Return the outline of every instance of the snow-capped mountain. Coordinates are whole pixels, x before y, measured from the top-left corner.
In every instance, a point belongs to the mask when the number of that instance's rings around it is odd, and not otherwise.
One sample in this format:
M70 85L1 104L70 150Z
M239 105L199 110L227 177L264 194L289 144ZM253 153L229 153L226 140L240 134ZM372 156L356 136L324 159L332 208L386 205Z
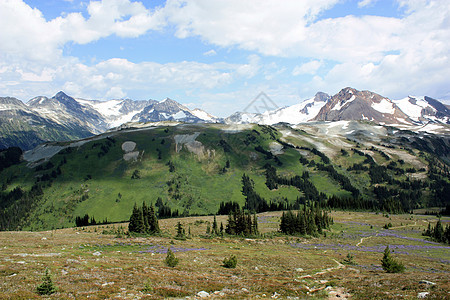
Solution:
M408 127L412 130L427 130L433 126L443 126L441 124L450 124L450 109L437 100L429 97L409 97L398 100L392 100L370 91L361 91L351 88L345 88L333 96L320 92L312 98L297 104L262 113L237 112L225 119L218 118L200 109L190 109L169 98L159 102L155 100L134 100L126 99L103 101L96 100L76 99L61 92L50 98L41 96L36 97L25 103L15 98L8 97L0 98L0 148L19 146L24 149L29 149L45 141L59 141L83 138L105 132L111 128L134 127L139 123L143 126L148 122L172 121L192 123L218 123L239 124L254 123L270 125L280 123L298 124L313 121L333 121L366 120L381 124L389 124Z
M220 122L221 120L199 109L191 110L171 99L166 99L160 102L153 100L142 100L134 101L129 99L104 101L80 99L76 99L67 95L63 92L59 92L54 96L50 98L42 96L35 97L26 103L11 97L0 98L0 131L2 135L0 139L0 149L12 146L19 146L24 149L30 149L47 140L58 141L83 138L102 133L108 130L129 122L143 122L176 121L192 123L210 123Z
M83 126L76 122L65 124L56 122L53 118L49 118L23 103L23 102L15 98L7 97L0 99L0 149L13 146L17 146L25 150L30 149L46 141L60 141L84 138L92 135L93 133Z
M104 132L107 128L107 123L100 113L88 106L85 106L81 104L73 98L60 91L52 98L43 97L43 96L36 97L27 102L28 107L42 116L55 122L56 123L67 126L78 126L86 128L89 131L96 134Z
M411 96L398 100L393 100L394 103L414 121L419 123L434 122L439 122L443 123L450 124L450 110L444 105L438 101L432 98L426 96L424 97L418 97Z
M135 115L132 119L133 122L148 122L171 121L177 121L189 123L215 123L220 121L220 119L209 114L199 109L192 110L169 98L167 98L160 102L154 103L146 107L139 113Z
M280 123L284 123L297 124L306 122L314 118L325 104L329 101L330 97L327 93L319 92L312 98L304 101L298 104L281 108L271 111L267 111L261 114L238 112L225 119L225 123L236 123L240 124L251 123L255 123L269 125Z
M314 120L319 121L361 120L366 120L381 124L413 124L412 120L391 100L378 94L368 91L360 91L348 87L343 89L331 98L320 110Z
M115 100L102 101L94 100L76 99L77 102L86 107L90 107L102 116L106 124L105 125L104 131L110 128L117 127L125 123L132 121L133 117L138 114L142 112L146 107L159 102L152 100L133 100L129 99Z

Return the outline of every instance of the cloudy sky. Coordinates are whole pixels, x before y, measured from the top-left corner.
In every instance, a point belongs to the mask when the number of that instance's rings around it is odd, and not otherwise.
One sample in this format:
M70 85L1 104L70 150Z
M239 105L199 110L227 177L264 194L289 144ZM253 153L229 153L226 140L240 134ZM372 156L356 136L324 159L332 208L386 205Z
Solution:
M332 95L348 85L360 90L371 90L395 100L410 95L426 95L442 100L450 100L450 6L448 0L433 1L421 0L367 0L357 1L335 0L180 0L154 1L109 0L95 1L65 0L0 0L0 96L12 96L25 101L37 95L52 96L60 90L74 97L103 100L124 98L161 100L169 97L192 108L198 107L219 116L226 116L247 106L260 92L264 92L279 106L291 105L313 96L319 90Z

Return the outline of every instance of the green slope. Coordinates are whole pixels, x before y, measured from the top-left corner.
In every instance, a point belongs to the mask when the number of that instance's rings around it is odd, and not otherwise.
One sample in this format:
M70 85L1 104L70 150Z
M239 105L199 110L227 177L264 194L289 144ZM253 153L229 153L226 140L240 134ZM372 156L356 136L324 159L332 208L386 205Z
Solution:
M227 125L179 125L120 131L99 136L84 143L75 144L62 150L47 161L36 163L31 166L25 162L6 169L1 173L0 183L3 187L1 204L3 223L20 224L19 229L38 230L73 226L75 217L88 214L98 221L106 220L114 222L128 220L134 203L145 201L154 205L158 196L173 210L192 215L199 214L213 214L217 212L220 202L234 201L244 206L245 198L242 194L241 176L245 173L254 181L255 191L269 202L283 202L286 197L291 205L304 193L293 186L279 185L277 189L271 190L266 186L265 165L270 164L276 167L278 175L287 178L309 172L311 181L318 190L328 196L351 197L351 192L344 189L342 184L325 171L318 170L316 166L299 163L302 156L315 164L323 162L320 156L309 150L314 147L311 134L297 131L296 135L283 136L283 125L277 128L257 125L239 127L234 129ZM356 163L363 163L366 158L350 150L356 143L349 143L347 156L339 154L341 148L324 141L333 167L338 173L347 177L353 186L360 190L362 199L374 200L373 187L368 171L349 171L348 168ZM19 199L7 198L15 188L20 187L26 194L33 186L42 188L42 195L33 198L24 196ZM294 147L284 147L283 152L269 158L256 147L268 152L273 144L281 140L291 143ZM136 143L137 159L125 161L122 146L127 140ZM203 154L195 153L186 144L182 145L175 143L182 136L196 136L192 147L200 148ZM387 165L390 160L399 161L393 154L388 160L374 150L372 155L378 165ZM409 180L406 173L395 177L402 181ZM400 168L405 169L415 166L406 161ZM432 192L426 191L422 198L428 201ZM8 221L14 213L18 216L14 222ZM392 187L388 182L380 182L381 186ZM132 179L137 170L140 179ZM230 166L223 172L228 160ZM393 171L388 170L389 174L394 177ZM398 149L400 154L407 150ZM169 162L174 167L170 171Z

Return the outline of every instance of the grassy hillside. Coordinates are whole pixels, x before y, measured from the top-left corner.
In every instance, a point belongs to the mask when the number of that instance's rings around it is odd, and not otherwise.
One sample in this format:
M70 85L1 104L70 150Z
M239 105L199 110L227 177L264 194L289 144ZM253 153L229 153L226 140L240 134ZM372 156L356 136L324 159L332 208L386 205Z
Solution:
M266 184L266 164L274 166L279 180L292 178L308 172L310 181L318 191L327 197L336 196L342 199L349 199L356 190L359 194L354 200L385 204L390 209L392 201L402 202L401 197L412 197L411 191L421 190L403 205L409 209L444 204L437 191L443 193L449 182L448 166L435 156L413 146L401 147L380 139L352 139L347 136L326 136L315 127L293 128L285 126L274 127L255 125L234 126L209 124L171 126L167 125L113 132L78 142L49 144L35 153L24 155L28 160L3 170L0 179L2 187L0 219L4 229L14 229L39 230L74 226L75 217L87 214L99 221L106 219L111 222L128 220L134 203L145 202L155 204L158 197L173 211L186 215L216 214L221 202L235 201L244 207L245 201L241 180L244 172L253 180L255 191L268 202L296 205L308 193L292 185L282 184L271 190ZM421 184L415 190L408 185L420 180ZM332 176L330 166L340 177ZM56 149L57 154L44 156ZM374 193L376 188L381 190L384 194ZM393 194L391 190L399 191L405 194ZM129 144L135 145L134 149L126 149ZM345 185L343 180L347 180L351 188ZM439 188L435 187L437 181L441 183Z

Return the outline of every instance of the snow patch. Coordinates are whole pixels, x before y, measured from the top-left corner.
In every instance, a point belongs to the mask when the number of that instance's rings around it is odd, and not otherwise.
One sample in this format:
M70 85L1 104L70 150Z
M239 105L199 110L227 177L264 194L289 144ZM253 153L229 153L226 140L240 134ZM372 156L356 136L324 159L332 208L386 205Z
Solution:
M351 95L353 96L349 99L345 101L340 101L331 109L334 110L341 110L341 108L342 108L347 104L355 100L356 98L356 96L355 95Z
M177 120L180 119L186 118L188 116L184 113L186 112L180 111L172 115L173 118Z
M192 110L191 113L198 118L204 120L208 121L212 121L215 117L202 110L195 108L197 109Z
M429 105L423 98L424 97L414 97L410 96L399 100L394 100L394 103L406 114L413 120L418 122L422 116L422 112L424 108L431 109L432 111L436 111L436 109ZM415 101L415 103L411 103L411 100L415 100L413 102Z
M283 147L282 145L277 142L273 142L269 144L270 152L274 155L280 155L284 153L284 151L282 151Z
M393 114L395 113L395 109L393 103L387 99L385 98L384 98L378 103L373 102L371 106L374 109L380 112L381 113Z

